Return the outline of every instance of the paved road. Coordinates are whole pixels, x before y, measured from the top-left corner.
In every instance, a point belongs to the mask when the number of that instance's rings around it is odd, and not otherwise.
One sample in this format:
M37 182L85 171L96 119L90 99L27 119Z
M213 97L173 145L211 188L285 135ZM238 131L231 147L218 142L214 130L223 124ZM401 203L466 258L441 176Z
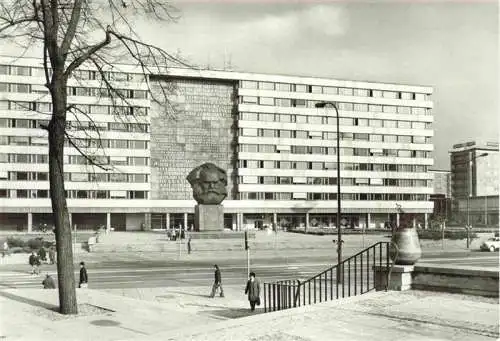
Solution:
M213 259L190 259L176 260L130 259L118 259L101 263L89 264L88 270L91 288L99 289L122 288L139 288L194 286L210 286L213 279ZM287 279L304 279L312 276L328 268L332 262L332 257L323 254L318 256L302 255L291 256L286 258L272 256L252 259L251 269L256 272L262 281L273 281ZM428 264L443 264L499 268L498 253L460 252L426 253L420 262ZM30 270L29 265L19 265L0 268L0 287L22 288L31 287L40 287L45 273L56 274L55 265L42 265L42 275L33 277L29 274ZM222 271L223 283L227 285L236 285L245 283L246 277L246 261L241 259L227 259L218 261Z

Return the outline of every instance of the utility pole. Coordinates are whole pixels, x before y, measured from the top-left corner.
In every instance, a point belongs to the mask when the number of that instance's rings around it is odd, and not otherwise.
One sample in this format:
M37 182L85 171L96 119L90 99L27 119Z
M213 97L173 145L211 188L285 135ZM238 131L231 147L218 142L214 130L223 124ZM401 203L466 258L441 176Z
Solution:
M248 240L248 231L245 231L244 235L245 241L245 249L247 253L247 277L249 277L250 271L250 250Z

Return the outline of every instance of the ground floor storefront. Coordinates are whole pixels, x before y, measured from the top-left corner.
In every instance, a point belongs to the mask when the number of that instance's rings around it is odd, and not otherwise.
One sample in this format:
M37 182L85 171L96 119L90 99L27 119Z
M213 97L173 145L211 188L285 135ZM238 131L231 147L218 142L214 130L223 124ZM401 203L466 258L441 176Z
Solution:
M116 231L155 230L178 228L194 230L194 213L88 213L70 213L71 226L76 230L97 230L101 228L112 229ZM263 214L257 213L225 213L224 218L224 229L239 230L274 228L282 229L301 228L336 228L336 214L280 213ZM45 232L53 229L52 213L2 213L0 217L1 230L6 230L30 232ZM341 228L385 228L389 229L393 226L397 226L398 213L381 214L361 213L359 214L341 214L340 223ZM428 213L414 215L412 222L413 226L423 228L427 227Z

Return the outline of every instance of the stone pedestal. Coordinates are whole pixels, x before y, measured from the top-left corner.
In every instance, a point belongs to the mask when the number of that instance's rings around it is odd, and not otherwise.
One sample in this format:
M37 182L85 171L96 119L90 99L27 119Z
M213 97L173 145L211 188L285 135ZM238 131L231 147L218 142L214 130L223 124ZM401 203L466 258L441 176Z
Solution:
M204 205L200 204L195 206L195 231L201 232L208 231L224 231L224 214L222 205Z
M401 291L410 290L412 286L414 266L412 265L394 265L391 272L389 281L388 290ZM388 275L391 267L382 266L374 266L373 268L375 272L375 288L377 291L386 290Z

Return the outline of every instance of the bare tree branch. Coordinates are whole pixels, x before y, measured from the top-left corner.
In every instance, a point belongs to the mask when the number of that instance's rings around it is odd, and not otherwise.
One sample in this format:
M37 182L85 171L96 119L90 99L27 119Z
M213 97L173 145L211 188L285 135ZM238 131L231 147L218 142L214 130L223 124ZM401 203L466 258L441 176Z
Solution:
M63 40L61 47L61 53L65 56L75 35L78 24L80 18L80 14L82 5L82 0L75 0L73 5L73 9L71 14L71 18L67 26L66 33Z

